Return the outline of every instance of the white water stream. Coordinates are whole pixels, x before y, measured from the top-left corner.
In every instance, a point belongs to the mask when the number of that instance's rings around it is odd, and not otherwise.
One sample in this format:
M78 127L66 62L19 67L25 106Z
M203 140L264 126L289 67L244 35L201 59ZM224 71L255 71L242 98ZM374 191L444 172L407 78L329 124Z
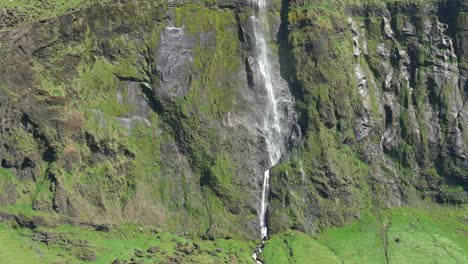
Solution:
M259 65L259 71L264 80L263 84L267 95L264 113L263 128L268 150L270 166L276 165L280 159L282 150L283 140L280 121L280 115L278 109L278 102L277 98L280 87L275 87L273 80L273 71L271 67L271 63L269 57L270 52L266 36L268 35L268 12L266 9L266 0L253 0L256 11L256 15L252 17L257 51L257 61ZM267 235L266 219L265 218L268 204L267 197L269 186L269 169L264 174L260 217L261 239L264 239Z
M263 79L263 84L266 94L263 125L263 131L268 149L270 168L276 165L280 160L284 146L285 134L286 131L282 131L282 122L285 118L285 114L281 107L283 102L291 100L286 96L282 95L282 91L284 87L277 73L273 70L270 58L271 53L268 42L269 30L268 12L266 4L266 0L252 0L253 7L255 11L255 15L251 17L254 30L258 68L260 74ZM261 263L257 258L257 251L260 252L264 241L267 237L268 231L266 219L268 204L269 181L270 173L270 169L264 171L261 204L261 210L259 215L259 219L261 232L261 243L252 257L255 259L257 263Z

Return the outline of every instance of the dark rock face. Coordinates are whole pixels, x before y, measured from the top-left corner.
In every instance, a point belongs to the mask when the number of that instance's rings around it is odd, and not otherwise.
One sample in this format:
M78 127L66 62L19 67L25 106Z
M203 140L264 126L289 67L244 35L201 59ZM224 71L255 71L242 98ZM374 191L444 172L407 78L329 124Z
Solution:
M85 220L93 225L130 222L159 226L171 232L213 237L256 238L263 172L269 166L265 140L260 127L266 97L259 75L249 1L184 1L116 1L105 4L94 4L81 10L0 32L0 188L0 205L28 206L69 223ZM281 12L281 20L270 19L271 43L277 43L279 59L273 58L278 83L290 89L295 98L283 105L290 127L286 129L283 161L272 171L269 216L268 222L273 232L291 228L312 232L318 229L345 223L366 209L416 204L422 199L454 204L467 203L467 120L468 38L467 6L461 0L435 3L343 6L338 13L307 6L307 1L270 1L269 10ZM1 13L0 22L10 27L27 19L16 18L7 11ZM19 216L17 221L32 228L42 223ZM195 249L185 246L181 251L188 255ZM91 252L82 259L94 258ZM5 219L15 218L7 213Z
M165 28L160 35L160 42L157 49L155 58L157 62L157 74L160 79L160 84L156 90L159 95L170 98L184 97L188 91L192 77L193 65L193 49L195 45L195 41L193 36L188 36L183 27L179 28L171 26Z

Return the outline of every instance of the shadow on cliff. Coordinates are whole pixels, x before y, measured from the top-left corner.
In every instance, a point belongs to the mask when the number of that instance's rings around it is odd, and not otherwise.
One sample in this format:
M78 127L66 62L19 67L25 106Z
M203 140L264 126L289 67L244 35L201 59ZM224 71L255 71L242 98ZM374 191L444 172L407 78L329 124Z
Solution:
M296 112L299 113L297 123L301 129L301 134L304 135L307 129L308 125L307 118L307 114L304 108L300 107L301 104L304 100L303 96L304 94L298 81L297 81L295 68L294 67L294 58L291 52L291 48L289 42L290 26L288 20L288 15L290 7L290 1L286 0L282 0L281 5L281 9L280 14L281 22L279 30L277 36L277 41L279 45L279 55L280 73L282 78L287 81L291 92L296 102L295 107Z

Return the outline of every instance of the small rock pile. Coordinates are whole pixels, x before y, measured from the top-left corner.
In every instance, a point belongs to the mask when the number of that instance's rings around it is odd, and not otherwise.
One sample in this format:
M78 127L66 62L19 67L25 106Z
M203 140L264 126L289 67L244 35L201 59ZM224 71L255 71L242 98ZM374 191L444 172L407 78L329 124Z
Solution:
M85 261L95 261L97 257L92 247L87 240L81 239L74 239L70 238L63 234L59 234L42 231L38 231L33 234L31 240L39 242L46 244L48 246L58 246L66 252L77 257L79 259Z
M28 13L24 11L19 7L16 7L12 8L2 8L0 11L0 28L12 27L13 26L17 24L19 24L26 21L30 19L30 17Z

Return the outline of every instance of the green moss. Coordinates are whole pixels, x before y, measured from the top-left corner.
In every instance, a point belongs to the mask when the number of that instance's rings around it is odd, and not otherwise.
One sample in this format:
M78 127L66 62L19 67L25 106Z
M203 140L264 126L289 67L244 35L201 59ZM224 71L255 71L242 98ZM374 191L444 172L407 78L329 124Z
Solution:
M17 183L17 179L15 175L8 169L1 167L0 168L0 189L3 190L7 190L8 186L13 185L14 187ZM2 196L1 194L0 197Z
M408 110L404 109L402 109L400 113L400 121L401 137L409 144L413 143L412 142L412 137L411 139L412 134L411 129L411 120L409 116Z
M36 150L39 148L38 144L35 140L32 134L19 127L15 127L12 132L9 139L6 139L14 145L17 152L17 155L26 157L31 155L35 155ZM7 154L5 158L9 158Z
M312 233L319 229L327 228L331 225L343 224L349 221L349 216L372 206L370 186L367 181L371 171L369 166L359 159L354 149L346 145L338 145L336 135L330 130L323 129L316 135L311 133L307 136L305 145L294 157L292 161L278 166L274 168L271 184L274 195L270 206L275 209L270 214L269 224L273 232L279 232L288 227L300 229ZM311 219L316 215L310 215L308 205L313 202L316 208L321 211L320 217L311 223ZM347 182L353 182L353 184L334 190L330 185L343 184ZM339 199L336 195L343 192L348 194L345 201ZM322 171L325 166L334 179L329 179ZM287 185L288 189L282 189ZM308 200L304 200L306 196Z
M361 56L359 62L368 77L369 98L370 98L371 109L374 119L378 121L382 119L380 114L379 111L379 105L378 96L380 93L380 88L375 83L379 81L378 80L374 75L367 61L364 57Z
M229 199L237 199L240 197L231 197L234 196L238 196L240 193L233 193L232 188L233 190L234 184L235 174L235 170L229 157L225 154L223 155L218 155L215 160L214 164L211 168L211 172L212 176L210 178L211 181L210 185L216 192L221 197L225 196Z
M12 9L16 8L15 17L12 21L16 21L20 23L25 23L41 19L48 19L59 16L63 14L77 9L82 8L90 4L98 2L99 1L93 0L51 0L41 1L19 0L14 0L12 1L6 0L0 2L0 8L7 8ZM98 0L102 3L109 1L107 0Z
M236 81L235 76L239 69L240 65L239 59L240 55L239 42L237 38L237 34L236 19L233 13L228 11L216 11L203 8L192 8L185 7L176 9L176 14L180 19L184 18L183 25L187 28L188 34L195 36L197 45L194 49L194 62L193 71L197 76L197 81L193 82L187 99L187 105L190 112L200 112L207 117L217 117L232 110L236 96ZM214 43L201 39L201 35L214 33ZM187 20L190 18L196 18L196 22Z
M52 96L60 97L64 97L66 95L65 92L65 88L63 85L54 83L54 81L50 78L46 72L48 71L41 66L37 66L35 70L36 72L36 77L39 83L40 88L47 92Z
M82 66L80 70L80 77L81 85L83 90L81 94L85 101L91 101L91 98L101 97L107 93L115 87L115 78L113 74L113 66L109 62L104 59L100 59L95 61L95 62L91 67L87 66Z

